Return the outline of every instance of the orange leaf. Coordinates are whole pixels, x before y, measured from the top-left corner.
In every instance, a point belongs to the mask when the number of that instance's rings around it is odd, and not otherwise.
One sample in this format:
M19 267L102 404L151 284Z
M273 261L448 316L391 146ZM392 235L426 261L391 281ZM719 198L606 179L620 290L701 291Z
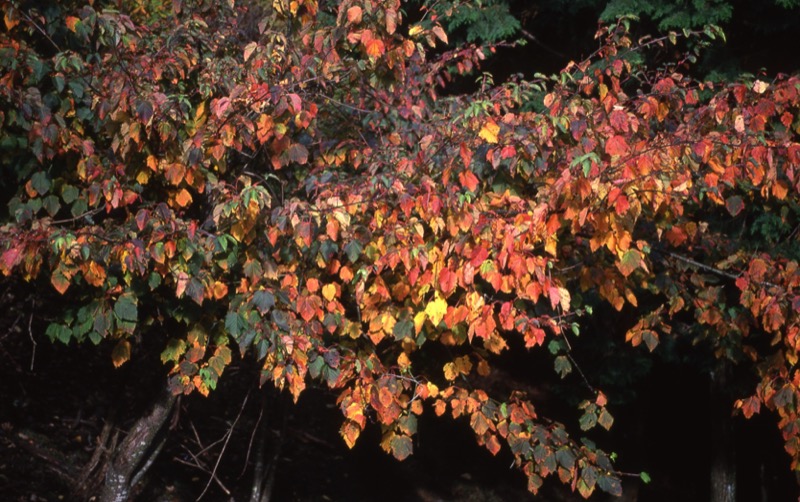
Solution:
M84 273L84 277L89 284L93 286L97 287L101 286L104 282L106 278L106 273L104 268L95 261L90 261L88 268Z
M629 150L629 147L624 137L617 135L611 137L606 141L605 148L606 153L613 156L616 155L622 156L627 154Z
M227 285L219 281L215 281L213 288L213 295L215 299L220 300L224 298L228 293L228 289Z
M377 58L384 54L385 50L385 45L383 41L379 39L371 39L366 46L366 51L368 56Z
M178 192L175 198L176 202L182 207L186 207L190 203L192 202L192 197L190 193L184 188Z
M459 172L459 180L464 188L465 188L471 192L475 192L479 183L478 179L470 170Z
M352 449L361 432L361 429L358 424L351 420L347 420L342 426L340 433L348 447Z
M362 11L361 7L357 6L351 6L347 11L347 18L349 23L353 24L357 24L361 22L362 18Z
M76 17L72 16L67 16L66 19L66 25L68 29L74 33L76 32L77 26L80 21L80 19Z

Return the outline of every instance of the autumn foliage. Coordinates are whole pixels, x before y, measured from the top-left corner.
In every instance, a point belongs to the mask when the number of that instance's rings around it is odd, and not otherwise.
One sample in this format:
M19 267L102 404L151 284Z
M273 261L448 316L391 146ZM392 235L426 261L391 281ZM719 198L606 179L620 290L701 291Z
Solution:
M126 13L68 1L42 14L5 1L0 48L0 142L3 168L20 178L0 233L0 272L52 286L63 298L59 318L46 329L51 340L112 345L114 366L136 356L136 338L165 335L161 360L171 368L169 385L174 393L212 392L234 357L255 358L262 366L260 383L286 389L296 400L311 379L324 383L338 395L343 440L351 447L366 427L381 427L382 447L400 460L412 454L418 416L425 410L469 422L478 442L493 453L509 448L534 493L551 474L587 498L596 490L621 494L620 476L608 455L592 443L571 438L578 424L564 425L542 416L524 392L493 396L483 383L511 339L521 340L528 350L551 353L555 371L565 376L575 368L570 341L599 305L635 313L625 340L653 352L664 337L690 337L711 345L715 357L749 367L759 382L734 405L748 418L764 408L774 410L794 469L800 469L800 372L800 276L798 244L800 173L800 79L793 77L715 84L690 78L683 59L649 71L633 55L676 44L676 35L632 41L624 21L598 30L598 52L554 76L484 85L470 95L440 96L454 75L475 71L489 50L468 46L452 49L432 7L411 25L404 20L399 0L228 2L185 1ZM613 418L603 391L587 385L579 428L612 427ZM795 232L752 233L770 217Z

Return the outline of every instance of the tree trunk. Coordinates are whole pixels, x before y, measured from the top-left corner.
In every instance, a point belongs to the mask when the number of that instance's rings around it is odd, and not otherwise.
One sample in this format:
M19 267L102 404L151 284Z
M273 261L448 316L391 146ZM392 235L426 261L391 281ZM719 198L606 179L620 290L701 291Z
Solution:
M736 469L733 430L732 409L730 401L727 397L730 366L728 362L721 359L711 377L711 413L712 427L710 495L710 502L736 502Z
M170 415L177 398L165 387L149 413L138 419L114 453L106 471L104 484L98 500L102 502L126 502L131 496L132 490L152 463L159 452L161 445L153 446L154 441Z

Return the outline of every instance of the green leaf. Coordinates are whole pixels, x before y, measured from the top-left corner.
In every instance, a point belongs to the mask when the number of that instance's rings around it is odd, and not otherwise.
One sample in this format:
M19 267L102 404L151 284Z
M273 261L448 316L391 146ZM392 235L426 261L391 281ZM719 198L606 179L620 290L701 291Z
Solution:
M261 315L265 315L275 304L275 300L274 296L271 292L264 290L260 290L255 292L252 299L252 303L258 310Z
M46 331L46 335L53 341L58 340L65 344L68 344L72 336L72 330L68 327L62 324L52 323L48 325Z
M154 271L155 272L151 272L148 278L148 285L151 291L157 289L160 285L162 281L162 277L159 273Z
M613 416L605 408L601 408L597 421L604 429L608 430L612 427L614 420Z
M41 196L45 195L49 190L51 186L51 182L48 176L45 172L39 171L32 176L31 181L31 186L35 189L37 193Z
M186 295L190 297L193 301L199 305L202 305L204 297L204 288L202 283L195 277L191 278L186 287Z
M344 251L351 263L355 263L359 257L362 251L362 246L360 242L356 240L352 240L345 246Z
M554 363L554 368L557 373L563 378L567 376L572 370L572 366L570 362L567 357L562 355L555 358Z
M727 211L734 217L738 215L744 208L744 203L741 197L737 195L727 198L725 203Z
M592 411L585 413L581 416L579 420L580 429L586 431L594 427L597 423L597 415Z
M641 479L643 483L648 484L651 482L651 478L649 474L645 471L642 471L640 474L640 479Z
M318 355L315 359L311 360L308 364L308 371L311 377L315 379L319 377L323 368L325 365L324 359Z
M413 320L409 319L403 319L396 322L393 329L393 335L395 340L400 341L408 337L413 339L414 331L414 325Z
M555 456L556 460L560 465L566 469L572 469L577 459L575 455L569 448L563 447L557 451Z
M597 484L601 490L612 495L617 496L621 496L622 492L621 484L619 479L614 477L605 475L600 475L597 480Z
M399 460L403 460L409 456L413 451L413 444L410 437L403 435L399 435L392 438L390 445L393 456Z
M225 325L226 331L234 337L238 337L241 333L245 325L244 321L241 317L237 312L228 312L225 319Z
M177 362L179 358L186 350L186 343L180 339L172 338L168 340L167 345L160 356L162 363L166 363L170 361Z
M57 214L61 207L61 204L57 196L49 195L43 199L43 206L49 215L53 217Z
M619 271L627 278L637 267L638 269L642 262L641 253L635 249L630 249L625 252L618 266Z
M114 313L120 320L136 322L138 318L137 300L136 297L129 293L125 293L119 297L114 306Z
M64 203L69 204L73 203L79 196L79 192L77 188L71 185L65 184L62 188L61 193L62 191L62 199Z

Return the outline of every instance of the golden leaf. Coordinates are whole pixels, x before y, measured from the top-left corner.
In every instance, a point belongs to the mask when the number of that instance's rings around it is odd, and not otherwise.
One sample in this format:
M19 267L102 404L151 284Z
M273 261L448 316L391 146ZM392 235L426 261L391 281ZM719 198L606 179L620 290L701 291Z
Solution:
M336 286L333 284L327 284L322 287L322 295L325 299L329 301L333 301L336 296Z
M425 311L426 316L431 321L434 326L437 326L447 312L447 302L442 297L438 291L435 294L435 299L427 304Z
M483 126L479 133L479 137L480 137L489 143L497 143L498 141L499 126L492 120L488 120Z
M443 370L445 378L449 381L455 380L459 374L455 364L453 362L449 362L444 365Z
M426 319L426 312L422 311L416 314L414 318L415 334L419 334L423 326Z

